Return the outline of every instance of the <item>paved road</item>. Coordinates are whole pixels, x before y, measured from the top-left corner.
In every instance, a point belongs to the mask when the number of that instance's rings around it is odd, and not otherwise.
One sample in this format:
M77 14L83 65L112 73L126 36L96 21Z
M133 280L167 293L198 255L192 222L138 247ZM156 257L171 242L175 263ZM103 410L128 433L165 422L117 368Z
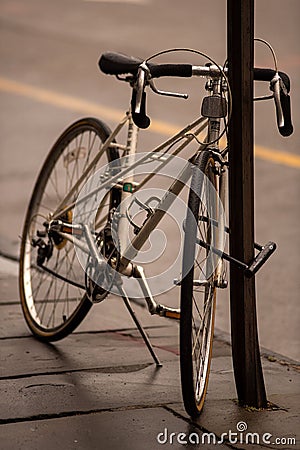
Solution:
M0 91L2 108L0 112L1 142L1 241L5 246L18 240L26 207L37 171L56 137L68 124L83 115L100 115L112 125L117 117L121 116L130 95L126 86L100 74L97 68L97 61L101 53L108 49L145 57L161 49L173 47L190 47L202 50L221 62L225 59L226 50L225 1L212 5L211 1L190 0L186 2L175 0L156 0L113 2L68 0L47 2L38 0L18 1L1 0L0 5L1 46ZM273 106L267 103L256 105L256 118L255 135L257 147L256 170L256 239L263 243L271 239L278 243L279 249L257 278L259 327L261 345L299 360L298 322L299 318L299 236L298 232L299 214L299 131L288 139L283 139L276 130ZM298 20L300 6L298 0L288 0L285 9L278 0L265 0L256 4L256 35L269 40L277 51L280 67L291 75L293 94L293 116L295 125L299 124L300 87L299 72L299 31ZM157 124L142 139L145 150L170 133L171 129L196 116L199 110L199 87L197 81L163 80L160 86L190 93L190 101L150 97L148 107L150 116L163 123ZM226 331L229 327L227 295L223 293L218 306L217 327ZM268 51L256 44L256 65L271 66L272 61ZM174 61L194 61L198 60L183 55Z
M17 298L16 280L17 264L0 257L0 338L1 342L0 361L0 425L1 449L10 450L54 449L79 450L105 449L110 450L157 450L161 448L182 449L183 440L193 444L200 443L200 448L215 449L217 444L219 449L264 449L269 441L277 449L297 448L297 427L299 415L299 366L268 352L263 352L262 361L269 401L272 406L263 412L237 406L230 345L219 332L214 341L213 355L210 379L205 406L202 415L196 420L190 420L183 408L180 386L178 347L178 323L147 314L145 309L135 305L135 311L145 327L163 367L156 367L120 299L112 296L92 312L73 334L62 341L51 344L42 343L33 338L25 326ZM186 448L199 448L192 444ZM237 442L237 430L246 432L239 433Z

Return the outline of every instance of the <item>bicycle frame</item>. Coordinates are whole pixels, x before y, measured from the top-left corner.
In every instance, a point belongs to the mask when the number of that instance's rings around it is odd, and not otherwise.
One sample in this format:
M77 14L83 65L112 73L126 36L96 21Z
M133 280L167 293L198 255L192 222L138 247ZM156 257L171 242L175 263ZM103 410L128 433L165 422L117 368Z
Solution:
M122 194L119 215L118 237L123 250L118 271L124 275L133 276L138 280L151 314L158 313L165 316L179 319L180 310L156 304L152 296L141 266L136 266L131 262L145 243L151 233L162 219L191 176L190 164L199 152L208 145L200 146L183 168L152 213L148 217L130 244L128 240L128 220L126 216L126 204L124 200L133 194L129 192L124 192L123 188L124 182L134 185L134 193L140 189L158 173L169 161L173 157L179 154L208 126L207 142L214 141L213 152L219 152L219 143L216 139L220 125L220 119L208 120L204 117L200 117L142 157L128 167L124 163L116 175L105 174L109 179L103 179L101 185L76 201L63 208L61 205L65 205L83 180L87 178L92 168L104 152L110 147L115 146L123 151L123 157L131 157L136 155L137 147L138 129L134 123L130 112L128 112L99 150L96 156L86 169L76 184L69 193L61 202L58 208L52 215L52 221L56 221L59 217L79 204L85 201L102 190L117 186L122 190ZM92 254L95 259L101 264L101 258L95 243L93 246L93 236L85 224L82 231L85 236L85 244L81 239L77 239L74 230L78 231L78 224L72 224L70 228L74 233L59 232L63 237L88 254ZM151 158L160 161L156 171L147 175L138 185L134 183L133 170ZM221 226L216 227L217 233L215 253L223 253L218 249L223 249L224 243L222 237L223 233L217 231L224 229L225 225L222 220ZM125 145L116 144L114 140L119 133L127 124L127 140ZM223 278L223 263L221 257L216 269L216 280L220 285ZM222 197L221 201L223 206L225 200L226 190L223 180L223 172L219 172ZM168 154L168 148L185 137L172 152ZM104 202L105 196L99 206L100 209ZM100 221L97 226L101 225Z
M226 288L224 260L234 263L249 277L253 276L275 250L277 244L270 242L264 246L254 245L259 251L252 261L239 261L224 252L226 228L224 210L227 194L227 146L220 151L220 138L226 133L231 114L232 96L226 75L227 69L214 64L199 66L149 63L154 56L144 61L116 53L106 53L101 56L99 66L104 73L112 74L129 83L132 88L131 108L111 133L105 122L94 118L80 119L66 129L53 146L40 172L28 208L24 225L20 257L20 291L23 314L33 334L46 341L61 339L74 331L89 311L92 303L102 302L110 293L119 295L135 323L156 364L160 363L145 331L131 306L130 297L145 299L150 314L180 320L180 358L182 391L186 411L191 415L198 415L203 405L207 387L212 350L214 319L216 304L216 288ZM203 76L207 79L205 87L209 94L202 99L201 116L148 153L137 153L138 127L147 128L151 123L146 111L146 86L158 94L187 98L187 94L158 91L152 80L162 76ZM255 80L270 80L276 103L278 123L281 134L288 135L292 132L289 98L289 79L283 86L277 70L254 69ZM180 310L156 303L153 297L169 291L174 284L180 287ZM165 175L173 180L167 189L142 189L156 174L158 179ZM176 239L166 213L175 221L181 239ZM142 266L156 262L159 257L158 274L154 263L150 269L147 279ZM158 223L160 225L156 245L152 245ZM99 162L102 155L109 164L104 166ZM206 139L198 137L207 128ZM188 202L182 200L187 190L189 194ZM184 159L175 157L184 151ZM134 278L127 287L127 277ZM172 236L167 245L165 235ZM140 288L138 294L135 288L136 281ZM225 124L220 133L222 119ZM180 159L183 163L178 172ZM177 252L174 243L179 243ZM165 271L165 260L169 265Z
M227 193L226 172L226 165L219 147L221 117L223 117L223 110L217 115L205 114L197 119L155 148L139 158L132 160L137 154L138 127L134 124L130 109L101 147L98 153L90 163L71 190L61 202L57 209L52 215L50 224L56 221L63 215L101 191L117 187L121 190L121 201L118 212L118 238L121 251L118 272L127 276L134 276L139 282L151 313L157 313L158 309L150 291L142 267L132 263L152 232L160 222L191 176L190 163L194 161L199 152L205 148L211 151L218 167L216 167L217 186L220 202L219 210L224 208ZM135 230L135 237L129 242L128 231L129 219L127 215L127 206L125 200L140 189L166 166L170 159L179 154L195 139L199 142L196 137L207 127L208 130L205 143L199 147L183 168L156 206L147 217L142 226ZM91 171L100 158L108 149L114 147L122 151L122 162L116 173L108 169L104 174L100 175L101 183L75 201L70 203L71 198L85 180L87 180ZM101 268L101 255L96 245L90 228L85 224L80 228L85 238L85 243L76 237L79 224L68 225L68 233L62 225L60 230L56 227L56 232L86 253L91 255ZM226 287L228 283L224 282L223 253L225 242L224 236L225 224L224 215L218 211L217 222L214 227L215 233L215 244L206 249L219 256L215 274L215 283L217 287ZM149 174L139 183L134 182L134 169L150 160L156 159L159 163L154 173ZM206 86L211 96L220 96L225 88L218 71ZM127 124L127 137L125 146L116 142L116 137ZM104 195L97 210L99 211L104 205L108 194ZM160 308L160 315L166 315L170 308L163 307L163 312ZM125 192L124 183L131 187L130 192ZM100 222L96 222L95 228L99 229L101 225L106 225ZM205 244L199 239L199 245L205 248ZM126 163L131 157L131 165ZM172 152L170 149L178 143ZM229 255L224 254L226 259ZM181 284L177 280L176 284Z
M115 147L124 151L124 156L132 155L136 154L136 141L132 141L129 137L132 129L137 127L133 124L131 113L128 112L99 150L99 152L82 174L77 182L63 199L57 208L52 214L51 219L54 220L59 219L60 216L73 209L76 203L78 204L86 200L101 190L118 183L119 179L123 177L135 169L139 165L149 159L149 154L154 154L162 151L173 144L206 120L204 117L200 117L167 140L152 150L148 151L146 156L145 156L128 168L123 169L116 175L111 177L108 181L104 181L98 188L90 192L79 200L69 203L70 199L76 191L84 179L88 178L89 174L94 166L100 158L109 147ZM179 154L192 140L192 139L203 131L207 125L207 123L201 125L198 129L194 130L193 135L187 137L186 141L181 144L171 155L174 156ZM127 141L127 145L123 146L113 142L122 129L128 123ZM151 177L151 176L138 186L139 188L143 186ZM168 162L162 162L161 168ZM67 204L69 206L63 206Z

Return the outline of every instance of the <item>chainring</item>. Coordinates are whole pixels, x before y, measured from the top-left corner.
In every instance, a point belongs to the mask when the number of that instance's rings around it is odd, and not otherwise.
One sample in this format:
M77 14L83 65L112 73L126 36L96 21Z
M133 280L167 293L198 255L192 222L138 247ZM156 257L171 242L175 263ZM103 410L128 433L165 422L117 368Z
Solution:
M106 298L115 282L115 280L120 263L120 254L118 249L112 236L111 224L107 223L103 230L98 233L96 239L96 243L102 255L107 263L104 270L100 271L97 262L90 256L88 260L85 275L85 279L86 291L89 298L93 303L98 303L102 301ZM119 246L119 241L117 245Z

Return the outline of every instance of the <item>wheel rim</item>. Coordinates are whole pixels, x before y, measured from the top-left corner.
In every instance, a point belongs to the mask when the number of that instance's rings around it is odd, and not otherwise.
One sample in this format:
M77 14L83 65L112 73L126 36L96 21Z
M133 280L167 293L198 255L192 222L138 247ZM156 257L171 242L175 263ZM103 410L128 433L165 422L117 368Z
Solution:
M212 340L214 305L214 288L211 284L207 289L207 293L204 296L203 305L201 310L199 306L200 301L193 296L192 317L192 349L193 373L195 400L197 405L201 404L202 398L205 394L210 360Z
M202 188L198 198L197 194L192 192L189 202L190 209L186 225L190 233L186 238L186 258L187 262L184 266L185 277L182 284L182 290L181 313L182 317L181 336L181 369L183 398L187 412L191 415L197 415L202 409L207 389L210 366L214 325L215 303L215 270L217 263L216 258L210 250L202 247L199 243L200 240L209 245L215 245L215 225L216 213L215 190L211 189L211 185L215 186L215 177L212 169L214 161L203 157L200 167L206 176L195 176L194 185Z
M63 328L75 317L82 304L86 300L84 288L84 272L76 256L74 245L70 241L53 244L52 254L49 259L45 258L43 265L74 283L70 284L46 272L37 266L37 254L39 247L32 247L32 239L38 239L38 231L45 234L45 223L51 218L51 214L67 193L80 177L83 171L90 164L106 137L105 131L94 126L85 124L70 129L57 141L42 170L34 191L26 221L21 264L22 287L26 318L39 332L54 333ZM105 152L95 166L91 170L89 175L93 174L98 168L107 163L107 157ZM82 186L80 184L69 201L75 201L79 191ZM109 199L107 204L103 205L103 214L107 214L109 209ZM66 221L71 221L72 213L61 218ZM48 236L40 238L47 244Z
M213 256L208 250L200 248L195 261L193 279L205 280L208 283L203 287L193 288L192 309L192 352L195 393L195 398L197 405L201 404L202 398L205 394L210 361L212 341L215 297L214 275L215 261ZM197 238L210 244L214 245L214 234L210 220L215 218L215 203L211 199L209 195L211 191L207 184L213 180L210 161L208 161L203 182L202 191L208 194L205 204L201 202L199 210L197 232ZM206 216L209 220L207 221L203 220Z

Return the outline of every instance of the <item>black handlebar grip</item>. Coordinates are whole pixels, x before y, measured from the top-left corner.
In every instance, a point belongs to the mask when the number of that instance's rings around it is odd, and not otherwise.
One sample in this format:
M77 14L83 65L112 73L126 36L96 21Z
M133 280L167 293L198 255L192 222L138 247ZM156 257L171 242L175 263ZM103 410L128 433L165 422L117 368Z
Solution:
M147 129L150 125L150 119L146 114L146 94L147 93L143 92L142 97L140 112L141 113L137 113L135 112L136 104L136 91L134 88L132 91L131 107L132 113L132 118L136 126L142 129Z
M280 101L282 109L282 111L284 119L284 126L282 127L278 127L278 129L281 135L285 137L290 136L293 132L293 127L291 119L291 107L290 96L285 94L281 88L280 93Z
M290 91L290 79L288 75L286 73L279 71L278 73L284 84L287 91L288 94Z
M279 71L278 74L282 81L284 85L284 87L280 85L280 101L284 122L283 128L278 126L278 129L281 135L286 137L291 135L293 132L293 127L291 117L291 104L290 97L288 94L290 91L290 81L289 77L286 73ZM261 81L270 81L270 83L276 74L276 70L272 69L254 68L254 80ZM277 123L279 123L278 111L276 106Z
M268 81L270 82L274 77L276 73L277 72L273 69L258 68L254 68L254 80L259 81ZM290 81L289 77L286 73L279 71L278 73L280 77L284 83L288 93L290 92Z
M180 77L192 77L192 65L188 64L153 64L149 63L148 66L149 67L152 78L158 78L163 76Z

